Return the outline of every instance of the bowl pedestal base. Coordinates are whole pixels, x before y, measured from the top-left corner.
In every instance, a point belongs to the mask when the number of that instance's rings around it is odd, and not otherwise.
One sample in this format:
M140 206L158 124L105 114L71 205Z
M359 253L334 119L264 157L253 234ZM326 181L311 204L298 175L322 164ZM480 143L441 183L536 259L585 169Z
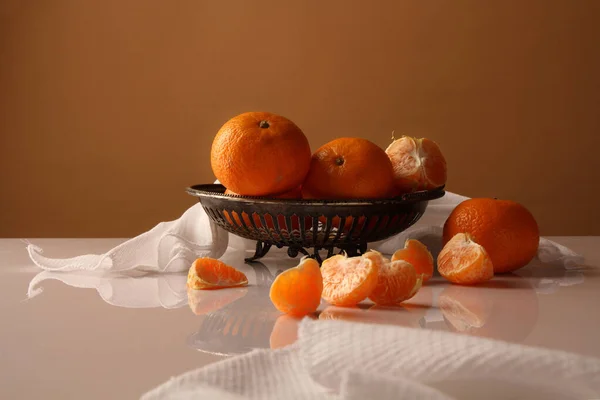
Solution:
M327 252L325 259L329 258L335 254L340 254L345 253L347 256L352 257L361 255L365 253L367 249L367 242L356 244L345 244L341 246L330 246L318 248L313 248L313 253L311 254L306 248L299 246L288 246L287 253L289 257L294 258L301 254L313 258L321 264L323 260L319 251L326 250ZM260 241L257 241L256 245L255 254L251 257L245 258L245 262L250 263L258 260L266 255L272 247L272 244ZM279 248L285 247L282 245L275 245ZM336 253L336 249L340 249L338 253Z

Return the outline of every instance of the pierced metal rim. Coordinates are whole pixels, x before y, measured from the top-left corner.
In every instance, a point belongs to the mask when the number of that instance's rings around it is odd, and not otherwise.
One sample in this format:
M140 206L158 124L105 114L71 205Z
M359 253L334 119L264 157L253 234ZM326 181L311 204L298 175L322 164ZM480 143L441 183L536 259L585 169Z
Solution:
M216 198L239 203L270 204L303 205L325 205L334 206L363 205L370 204L374 205L389 204L404 204L416 202L434 200L445 196L445 185L435 189L419 191L405 194L394 198L378 199L352 199L344 200L290 199L275 199L263 197L244 196L224 194L225 187L220 184L198 184L187 188L186 192L192 196L201 198L204 197Z

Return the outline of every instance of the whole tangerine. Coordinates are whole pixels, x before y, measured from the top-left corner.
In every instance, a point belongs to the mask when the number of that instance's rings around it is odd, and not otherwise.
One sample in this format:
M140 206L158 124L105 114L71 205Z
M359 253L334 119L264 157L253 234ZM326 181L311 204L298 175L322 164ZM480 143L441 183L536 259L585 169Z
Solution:
M360 138L338 138L320 147L312 156L310 169L302 188L302 197L308 199L335 199L380 198L387 197L390 193L390 189L394 186L393 169L391 162L383 149L368 140Z
M451 213L445 223L443 231L443 239L445 244L458 233L467 233L486 250L491 259L495 273L510 272L525 266L532 260L537 253L540 238L538 225L531 212L522 205L514 201L489 198L473 198L460 203Z
M306 137L299 127L287 118L268 112L247 112L232 118L221 127L213 141L211 151L211 167L217 179L232 192L248 196L264 196L283 193L294 189L301 185L309 170L311 159L310 147Z

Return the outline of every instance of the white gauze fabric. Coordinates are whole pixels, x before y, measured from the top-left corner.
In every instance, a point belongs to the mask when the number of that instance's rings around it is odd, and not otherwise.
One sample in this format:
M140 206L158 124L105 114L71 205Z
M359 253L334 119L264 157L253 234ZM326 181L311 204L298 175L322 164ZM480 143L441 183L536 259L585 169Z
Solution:
M42 269L52 271L74 271L78 270L91 271L116 272L142 271L153 272L176 272L187 271L194 260L200 257L207 257L220 258L226 251L228 244L228 233L211 222L199 203L190 208L178 219L173 221L160 223L152 229L123 243L101 255L91 254L64 259L49 258L42 255L43 250L33 244L27 245L27 250L32 261Z
M215 399L359 399L370 398L383 400L405 398L413 399L492 398L530 398L533 393L536 398L555 399L581 398L592 399L600 395L600 359L568 353L441 331L341 321L314 321L307 318L300 323L297 343L279 350L256 350L247 354L230 358L175 377L142 396L143 400L208 398Z

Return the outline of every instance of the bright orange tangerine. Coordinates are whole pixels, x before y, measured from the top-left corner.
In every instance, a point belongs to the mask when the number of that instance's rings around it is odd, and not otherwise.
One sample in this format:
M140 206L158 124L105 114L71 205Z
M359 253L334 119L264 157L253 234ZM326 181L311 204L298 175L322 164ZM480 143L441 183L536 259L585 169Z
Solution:
M247 112L232 118L223 125L214 138L211 149L211 167L217 179L226 187L239 194L249 196L264 196L289 191L301 185L308 172L311 161L311 153L308 140L300 128L290 120L282 116L267 112Z
M298 266L289 269L279 274L273 282L271 286L269 295L272 302L277 309L284 313L296 316L302 316L313 313L316 311L320 303L321 296L323 289L323 280L318 262L312 258L304 257Z
M394 185L394 180L392 164L385 152L377 145L365 139L359 138L338 138L322 146L312 156L310 168L302 187L303 198L310 199L340 199L373 198L385 198L391 193L391 189Z

